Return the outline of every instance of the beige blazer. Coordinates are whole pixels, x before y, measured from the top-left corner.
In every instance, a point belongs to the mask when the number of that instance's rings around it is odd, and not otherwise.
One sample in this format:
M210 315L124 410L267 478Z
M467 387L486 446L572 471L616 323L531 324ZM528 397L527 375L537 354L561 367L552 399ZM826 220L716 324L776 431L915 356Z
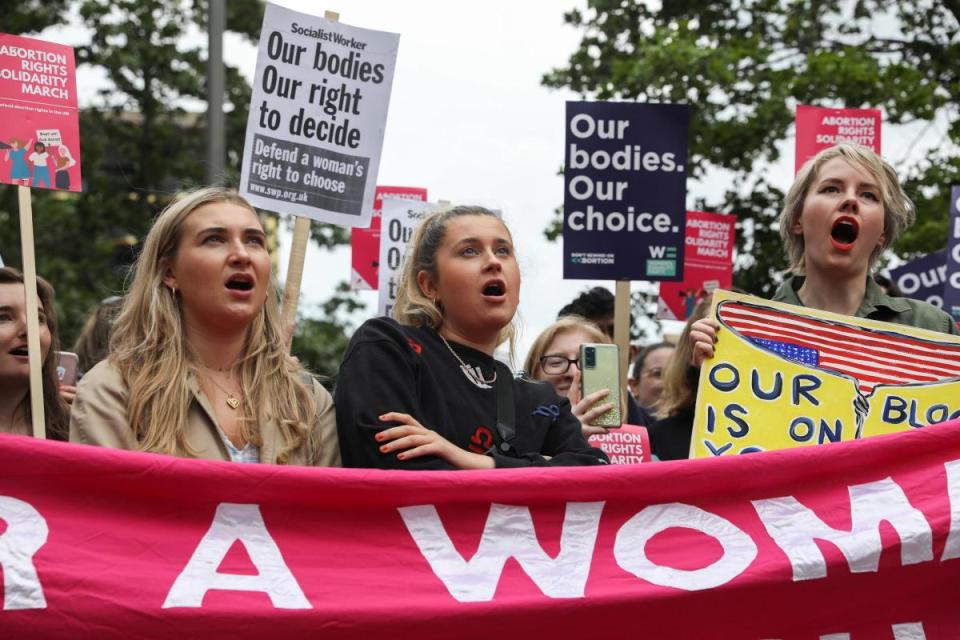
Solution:
M82 378L72 407L69 438L70 442L137 451L138 445L127 419L127 388L116 368L107 361L101 361ZM189 381L192 397L187 418L186 439L195 454L180 450L176 456L229 461L229 454L218 432L215 413L192 374ZM334 407L331 396L322 385L313 380L314 391L319 410L319 417L312 433L313 446L304 446L290 454L287 464L317 466L341 466ZM261 463L275 464L278 453L283 450L284 444L276 423L271 421L261 426L262 445L259 452Z

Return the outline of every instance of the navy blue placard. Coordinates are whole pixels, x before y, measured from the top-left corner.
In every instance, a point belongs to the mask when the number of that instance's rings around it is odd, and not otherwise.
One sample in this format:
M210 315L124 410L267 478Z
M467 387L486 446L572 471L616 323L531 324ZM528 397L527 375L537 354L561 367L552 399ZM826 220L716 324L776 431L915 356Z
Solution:
M948 243L946 259L946 274L944 286L944 310L951 314L955 322L960 321L960 186L954 186L951 191L950 204L950 215L948 233Z
M940 250L915 259L889 271L893 283L897 285L903 297L925 301L938 307L943 308L943 297L946 267L946 250Z
M686 176L689 111L687 105L626 103L622 102L568 102L566 106L564 226L563 233L564 256L563 275L565 279L592 279L682 281L686 208Z

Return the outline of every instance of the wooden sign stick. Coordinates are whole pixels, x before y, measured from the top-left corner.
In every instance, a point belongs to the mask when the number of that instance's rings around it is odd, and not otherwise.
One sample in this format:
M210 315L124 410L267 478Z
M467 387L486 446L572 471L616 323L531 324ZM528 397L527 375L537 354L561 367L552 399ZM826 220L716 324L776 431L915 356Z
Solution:
M618 281L616 282L615 295L614 330L615 342L618 346L620 363L620 383L621 393L626 389L630 350L630 321L630 281ZM626 415L623 420L626 421Z
M36 266L35 261L31 193L29 186L18 185L19 211L25 292L27 327L32 427L34 437L43 439L46 435L43 398L42 357L39 336L39 322Z
M288 331L288 346L292 342L293 332L299 300L305 256L310 236L311 219L297 216L295 222L283 296L282 325L285 331ZM325 19L335 22L339 20L339 12L325 11Z

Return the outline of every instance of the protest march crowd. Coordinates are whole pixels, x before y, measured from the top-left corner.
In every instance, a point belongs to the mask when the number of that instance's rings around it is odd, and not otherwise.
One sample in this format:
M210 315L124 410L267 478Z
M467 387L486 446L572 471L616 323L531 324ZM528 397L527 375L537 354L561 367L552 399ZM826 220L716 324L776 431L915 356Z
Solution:
M356 330L344 354L333 396L288 353L289 328L282 326L264 231L253 207L233 189L209 187L182 194L156 218L136 262L124 297L107 301L91 316L77 344L82 374L77 387L59 385L54 354L59 348L53 284L38 278L44 413L48 438L106 447L233 462L396 469L461 469L608 464L606 453L589 445L586 438L609 431L598 419L617 408L627 423L648 427L654 455L663 461L688 457L699 369L724 333L709 315L709 296L699 302L676 344L654 343L637 353L623 394L607 389L581 394L580 344L612 343L613 295L601 288L591 290L560 310L559 319L536 338L519 376L493 354L503 344L514 358L514 321L522 284L512 235L500 218L483 207L460 206L430 214L420 223L409 242L392 317L371 318ZM873 279L877 259L913 221L913 206L892 167L867 147L845 142L820 152L802 167L785 199L779 225L791 270L773 300L831 312L953 334L959 333L950 315L928 303L897 296ZM0 268L0 433L29 434L31 422L24 279L16 269ZM622 397L618 408L607 397Z

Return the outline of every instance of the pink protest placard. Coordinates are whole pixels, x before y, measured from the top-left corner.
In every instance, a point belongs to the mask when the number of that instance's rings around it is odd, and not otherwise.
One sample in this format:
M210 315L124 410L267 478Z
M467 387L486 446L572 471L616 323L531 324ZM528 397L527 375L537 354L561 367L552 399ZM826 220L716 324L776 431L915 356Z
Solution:
M607 454L612 464L637 464L651 461L651 451L646 427L624 424L618 429L611 429L605 434L599 434L591 436L588 441L591 446L599 448Z
M0 33L0 183L81 192L80 142L74 53L72 47L36 39Z
M736 216L731 214L718 214L699 211L687 211L684 263L684 279L680 282L660 282L657 315L658 319L687 320L696 304L703 296L717 288L729 289L732 284L733 258Z
M318 469L192 460L0 435L0 590L2 638L75 638L118 639L393 638L489 640L491 632L507 638L611 639L634 635L651 638L821 640L825 638L954 640L960 636L956 597L960 571L960 420L902 433L816 447L655 464L458 471L386 471L367 469Z
M840 109L798 105L796 113L796 141L795 172L799 172L805 162L822 150L842 142L854 142L872 148L877 154L881 153L882 112L878 109Z
M375 191L374 210L370 226L366 228L352 228L351 233L352 265L351 282L351 290L378 290L378 281L381 223L381 212L383 197L406 199L421 201L427 201L427 189L414 187L377 186Z

